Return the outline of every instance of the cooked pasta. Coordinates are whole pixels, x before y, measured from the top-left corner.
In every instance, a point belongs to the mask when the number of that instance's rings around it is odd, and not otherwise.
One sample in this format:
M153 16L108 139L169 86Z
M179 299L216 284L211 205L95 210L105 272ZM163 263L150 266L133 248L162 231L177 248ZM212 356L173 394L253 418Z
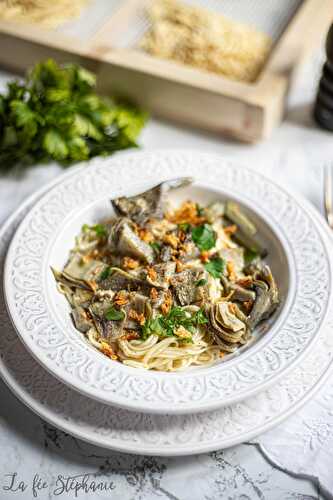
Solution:
M183 370L191 366L208 366L247 343L255 326L273 313L279 302L278 290L270 269L261 259L265 252L256 239L256 227L233 201L217 202L203 208L190 200L177 209L167 209L167 192L189 181L182 179L164 183L146 192L131 198L120 198L112 201L116 216L101 224L83 226L62 272L53 270L60 291L69 302L74 326L84 334L91 345L113 360L121 362L131 367L151 370L174 371Z

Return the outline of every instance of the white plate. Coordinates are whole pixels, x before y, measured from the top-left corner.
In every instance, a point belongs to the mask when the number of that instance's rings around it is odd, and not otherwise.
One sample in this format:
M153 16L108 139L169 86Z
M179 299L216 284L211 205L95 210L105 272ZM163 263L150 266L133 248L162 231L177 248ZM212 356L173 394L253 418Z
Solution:
M318 338L314 348L297 368L273 387L241 403L212 412L189 416L172 416L146 415L110 407L86 398L57 381L32 358L18 338L5 310L4 297L0 288L0 320L2 325L0 339L0 373L3 379L15 394L29 407L44 419L64 431L98 446L131 453L170 456L200 453L228 447L248 440L278 424L305 403L323 383L332 368L333 334L333 310L329 311L326 327ZM22 205L0 231L0 260L3 261L9 243L23 217L42 193L39 192ZM321 224L322 220L313 209L309 209ZM0 280L3 271L0 266Z
M93 165L70 176L48 191L29 212L15 234L6 259L5 278L5 291L8 308L16 329L27 347L46 369L66 384L99 401L129 409L154 413L186 413L213 409L234 403L262 391L296 366L319 336L329 303L332 299L331 280L331 267L325 242L309 214L295 197L259 174L232 164L217 156L190 152L168 151L167 152L127 154L115 159L99 160ZM123 194L132 194L164 180L172 177L194 175L200 182L199 188L181 193L181 197L195 194L202 200L218 196L230 196L241 201L254 215L260 227L261 236L267 243L271 252L273 272L277 276L283 295L283 304L269 331L239 355L213 366L179 373L158 373L132 368L110 360L90 346L70 321L68 305L63 297L57 292L50 265L60 268L64 264L75 235L84 222L95 223L109 212L108 199Z

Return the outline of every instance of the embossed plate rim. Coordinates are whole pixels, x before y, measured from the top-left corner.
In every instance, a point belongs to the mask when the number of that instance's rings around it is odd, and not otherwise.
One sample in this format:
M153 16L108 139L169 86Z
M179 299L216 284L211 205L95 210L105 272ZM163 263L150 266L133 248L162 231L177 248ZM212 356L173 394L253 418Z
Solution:
M319 334L319 330L314 334L301 354L294 359L292 363L287 364L284 369L277 373L273 373L269 380L260 381L256 384L251 381L252 385L250 391L246 385L244 392L235 392L227 398L225 396L222 401L217 399L215 388L213 392L214 396L203 402L194 401L187 394L187 400L182 394L181 401L176 401L175 407L170 409L170 401L162 401L160 393L161 386L158 386L153 395L157 400L152 402L152 394L145 398L147 399L128 401L127 397L132 398L130 393L128 397L129 382L126 387L125 396L120 397L117 391L113 393L95 389L96 381L92 380L89 386L83 384L79 377L66 374L64 378L62 365L56 366L55 364L51 365L50 361L41 356L41 352L38 352L26 333L18 328L20 334L23 340L31 351L46 368L63 381L85 394L100 400L100 401L130 409L160 413L168 412L171 413L180 413L210 410L245 398L263 389L276 381L296 365L306 353L315 339L315 336ZM296 206L304 215L307 211L302 212L303 208L297 201L293 195L270 180L251 169L240 167L229 161L216 155L187 151L166 151L158 152L150 152L123 154L121 159L116 158L99 163L95 162L97 174L99 168L101 176L105 169L106 165L114 163L115 165L126 162L130 164L136 161L143 160L148 163L149 160L154 163L154 169L160 168L160 164L166 161L180 163L185 161L187 165L195 159L207 165L213 164L212 170L216 176L216 167L218 164L221 170L223 164L226 172L232 177L232 169L241 171L256 180L259 187L262 182L262 188L267 185L282 197L282 195ZM206 377L203 383L207 390L207 384L209 381L209 376L213 381L213 386L216 387L216 380L217 372L222 373L223 364L214 367L214 371L201 375L200 371L183 374L173 374L172 378L167 373L169 390L171 389L172 400L179 390L179 386L176 386L174 380L181 380L185 378L188 384L189 379L193 378L192 384L193 388L196 387L197 381L200 378ZM16 234L11 245L6 261L5 277L6 293L11 285L11 269L10 264L15 247L16 242L22 234L29 219L28 215L24 220ZM67 179L65 179L47 192L36 204L32 210L38 210L53 194L56 196L57 190L65 189L67 185L73 183L73 179L76 175L77 182L81 174L75 173L66 184ZM138 371L133 375L128 375L126 381L131 378L133 383L138 387L138 381L144 383L145 379L156 380L155 374L147 376L147 372ZM12 318L17 322L18 317L12 302L7 295L7 299ZM251 197L247 195L245 198L247 202L251 201ZM91 356L86 363L90 367ZM236 195L239 195L239 186L236 190ZM240 356L237 360L243 361L243 356ZM111 367L117 373L117 367L117 366ZM167 175L171 175L172 168L171 167ZM250 357L252 351L249 351L249 356L245 357ZM324 250L327 255L327 251L323 245ZM256 211L261 215L261 210ZM134 395L133 388L131 388L132 394ZM322 321L326 313L324 311ZM121 168L125 169L124 164ZM157 376L163 379L161 375ZM92 166L89 170L91 173ZM238 361L238 365L242 364ZM249 383L247 379L246 384ZM118 385L122 383L121 380Z
M323 373L312 387L298 402L293 404L287 411L275 418L259 429L250 431L245 434L237 434L237 438L226 440L214 441L204 446L197 446L191 443L190 448L178 445L177 450L174 445L172 449L168 448L140 447L135 442L131 444L125 439L122 443L114 440L108 441L104 434L98 435L91 429L82 429L64 417L48 410L47 406L42 401L46 399L41 396L40 400L36 400L28 391L26 386L18 383L10 369L6 366L6 355L0 355L0 374L9 388L22 402L43 419L74 436L98 446L114 450L139 454L146 454L164 456L175 456L202 453L235 445L253 438L262 432L268 430L279 423L303 405L325 381L331 372L329 366L325 367ZM32 204L47 188L43 188L31 196L23 203L0 229L0 242L6 233L15 222L18 216L22 216L28 206ZM323 225L323 221L306 200L306 203L319 224ZM328 365L332 365L332 348L331 353L327 351L328 357ZM60 383L61 391L67 391L67 387ZM112 407L106 407L105 411L113 411ZM47 383L46 388L51 392L53 391ZM40 367L49 378L49 373ZM190 419L191 417L182 416L182 419ZM161 417L151 415L152 419ZM14 343L21 341L15 338ZM228 411L225 407L221 412ZM76 391L73 397L78 397ZM8 318L9 328L11 326Z

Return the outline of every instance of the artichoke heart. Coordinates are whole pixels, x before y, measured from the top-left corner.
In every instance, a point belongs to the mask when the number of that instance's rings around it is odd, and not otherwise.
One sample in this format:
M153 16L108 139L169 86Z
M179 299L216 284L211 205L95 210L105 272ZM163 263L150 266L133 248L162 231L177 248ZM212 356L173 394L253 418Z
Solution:
M76 252L71 258L62 272L60 272L52 268L52 271L57 281L69 286L73 286L90 290L94 290L95 286L95 283L102 272L107 267L103 262L92 259L88 259Z
M166 200L166 195L169 190L178 188L190 184L193 180L187 177L166 181L138 195L130 197L123 197L117 198L111 201L113 207L118 215L128 217L135 222L140 223L144 223L149 218L156 218L160 219L163 217Z
M150 245L139 238L132 228L133 224L129 221L125 219L117 219L111 229L109 236L108 243L110 251L126 256L137 258L150 264L154 261L154 252Z
M255 301L248 319L248 325L251 330L255 328L259 322L270 317L278 306L280 301L278 289L270 269L268 265L261 265L254 268L253 278L254 277L253 285L256 295Z
M215 336L220 338L222 340L231 343L239 343L246 331L246 324L235 314L237 306L229 302L220 302L211 306L209 316L211 325L213 328Z

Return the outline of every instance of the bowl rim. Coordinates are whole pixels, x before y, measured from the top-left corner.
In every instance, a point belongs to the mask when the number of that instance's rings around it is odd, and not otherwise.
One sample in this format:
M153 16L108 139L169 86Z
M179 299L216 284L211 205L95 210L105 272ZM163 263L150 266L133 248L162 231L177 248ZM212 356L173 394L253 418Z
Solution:
M153 404L148 400L128 401L128 398L117 398L117 392L97 390L93 385L87 385L83 383L82 378L70 374L63 370L64 360L54 361L42 351L38 350L29 332L20 327L17 314L10 295L12 274L12 261L17 243L24 232L29 217L43 206L48 198L68 182L72 186L73 180L85 174L81 170L55 186L41 198L21 223L11 243L6 257L4 278L5 282L5 296L8 310L18 334L31 353L42 365L63 382L75 389L102 402L140 411L148 411L154 413L186 413L194 411L210 410L239 401L264 389L284 375L300 361L310 347L311 341L307 346L289 365L271 380L265 380L242 393L216 401L209 400L203 402L197 399L183 397L178 407L170 407L170 401L163 404L162 400ZM240 196L237 192L218 188L209 182L200 180L195 184L199 187L211 189L215 192L220 192L224 196L229 192L229 196L237 200L244 206L254 212L267 226L279 241L285 254L289 269L289 286L287 295L278 316L267 333L244 352L217 365L180 372L150 372L126 366L119 363L114 363L113 370L127 373L140 383L139 379L143 372L145 379L149 373L149 379L163 383L166 378L175 385L179 384L178 391L185 383L189 384L198 383L198 379L215 378L221 366L232 369L238 369L239 362L252 358L259 352L264 350L274 337L285 321L291 309L297 290L295 267L297 263L288 238L274 220L268 220L268 214L263 207L259 210L254 204L254 200L246 196ZM120 161L128 160L129 165L139 158L145 158L149 154L153 162L163 160L165 156L176 159L179 154L183 159L194 153L187 152L168 152L122 154ZM204 162L204 158L214 162L224 162L225 168L241 168L215 155L195 153L196 158ZM89 175L107 168L109 163L117 163L118 158L105 160L89 167ZM271 186L285 193L285 190L260 174L251 170L246 171L257 179L262 179ZM88 346L91 355L103 365L111 362L107 358ZM147 182L140 180L131 185L131 191L140 191ZM51 243L46 246L46 253L43 260L44 268L49 260ZM297 204L297 200L288 192L287 197ZM42 273L42 278L45 286L46 274L44 269ZM147 181L151 186L156 182L151 179ZM71 223L68 215L67 223ZM203 380L206 385L208 380ZM105 199L104 193L101 198Z

